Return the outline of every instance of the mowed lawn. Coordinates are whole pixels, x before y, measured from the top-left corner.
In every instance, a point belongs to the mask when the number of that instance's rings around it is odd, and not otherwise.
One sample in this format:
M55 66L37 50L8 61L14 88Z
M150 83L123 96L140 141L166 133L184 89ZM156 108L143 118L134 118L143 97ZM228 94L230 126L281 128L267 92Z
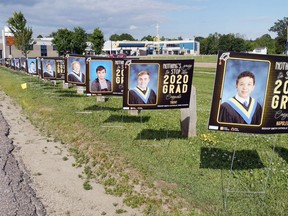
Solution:
M193 84L196 88L197 106L197 137L185 138L181 136L180 119L180 110L144 110L137 116L129 115L128 111L122 109L122 97L108 97L106 102L99 102L93 97L77 94L75 86L68 89L64 89L60 80L55 87L48 81L44 81L26 74L1 67L0 72L0 85L2 90L22 106L29 119L46 135L62 142L69 147L77 162L74 166L85 166L84 189L90 181L95 180L103 184L107 193L124 197L126 204L135 207L143 207L143 215L285 215L288 211L288 150L287 135L263 135L209 131L207 128L214 85L215 68L195 68L193 79ZM29 88L22 90L20 85L27 82ZM233 152L235 157L232 171L231 166ZM143 189L136 192L135 188Z

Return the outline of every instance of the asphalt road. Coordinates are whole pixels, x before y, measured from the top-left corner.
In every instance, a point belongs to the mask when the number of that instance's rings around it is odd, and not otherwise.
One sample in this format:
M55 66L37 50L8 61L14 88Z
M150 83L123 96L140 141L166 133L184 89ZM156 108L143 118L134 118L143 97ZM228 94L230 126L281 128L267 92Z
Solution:
M25 171L23 164L19 163L15 158L13 154L14 146L12 140L8 139L9 131L9 127L1 112L0 113L0 215L11 216L30 216L47 215L44 207L39 198L38 199L35 192L29 185L30 180L29 176Z

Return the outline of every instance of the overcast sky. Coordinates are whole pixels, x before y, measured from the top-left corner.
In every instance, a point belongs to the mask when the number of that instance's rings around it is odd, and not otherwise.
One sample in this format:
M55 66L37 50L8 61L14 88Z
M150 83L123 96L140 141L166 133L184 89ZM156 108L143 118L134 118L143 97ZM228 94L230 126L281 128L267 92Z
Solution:
M2 30L7 23L8 18L12 16L15 11L23 13L27 21L27 25L32 28L34 37L40 35L47 36L61 28L67 28L71 30L75 27L81 26L88 33L92 33L95 28L99 27L102 31L107 41L112 34L130 33L135 39L140 39L145 36L149 35L154 36L157 34L157 24L159 25L158 34L167 38L176 38L180 36L185 39L197 36L207 37L211 33L217 32L221 34L238 33L242 35L247 39L255 39L265 34L270 34L274 39L275 33L268 31L274 24L277 20L282 20L285 16L287 17L288 0L276 0L272 1L266 0L0 0L0 26Z

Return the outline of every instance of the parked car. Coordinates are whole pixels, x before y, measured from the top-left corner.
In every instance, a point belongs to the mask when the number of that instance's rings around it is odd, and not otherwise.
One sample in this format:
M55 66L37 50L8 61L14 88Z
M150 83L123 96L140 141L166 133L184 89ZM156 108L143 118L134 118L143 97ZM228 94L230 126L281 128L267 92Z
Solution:
M118 53L117 58L126 58L128 56L125 54L119 54Z
M109 54L108 57L111 58L125 58L128 56L125 54Z
M117 54L109 54L108 57L111 58L117 58Z

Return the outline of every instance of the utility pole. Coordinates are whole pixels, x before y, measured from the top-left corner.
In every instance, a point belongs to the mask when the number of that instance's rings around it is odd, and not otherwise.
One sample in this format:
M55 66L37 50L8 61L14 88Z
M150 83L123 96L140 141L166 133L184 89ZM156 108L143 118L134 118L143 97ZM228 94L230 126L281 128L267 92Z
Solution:
M5 33L3 28L2 33L2 38L3 44L2 54L3 56L1 57L5 59L6 57L6 46Z

